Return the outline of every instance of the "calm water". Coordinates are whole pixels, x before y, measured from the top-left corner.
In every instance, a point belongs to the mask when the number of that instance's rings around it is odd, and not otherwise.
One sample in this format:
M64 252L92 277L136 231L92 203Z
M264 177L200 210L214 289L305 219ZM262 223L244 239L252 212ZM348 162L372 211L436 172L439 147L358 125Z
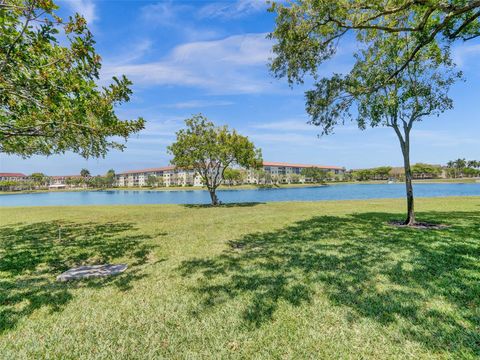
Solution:
M43 206L66 205L102 205L125 204L201 204L211 202L208 192L201 190L171 191L148 191L120 190L114 191L57 192L47 193L17 194L0 195L0 206ZM223 203L242 202L302 201L361 199L388 198L397 198L405 196L405 188L403 184L353 184L349 185L335 185L319 187L288 188L274 189L236 190L224 190L218 191L219 198ZM416 197L469 196L480 196L480 183L476 184L415 184L414 189Z

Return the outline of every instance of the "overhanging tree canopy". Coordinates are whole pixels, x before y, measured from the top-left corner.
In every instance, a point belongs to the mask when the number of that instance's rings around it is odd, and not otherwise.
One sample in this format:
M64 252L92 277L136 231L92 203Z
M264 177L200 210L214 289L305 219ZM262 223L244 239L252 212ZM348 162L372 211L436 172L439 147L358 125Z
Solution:
M101 66L100 57L94 50L95 42L82 16L77 14L65 21L55 14L57 7L52 0L0 0L0 17L1 21L0 44L0 152L20 155L26 157L35 154L47 155L72 151L86 157L103 157L110 148L123 149L125 144L115 139L120 138L126 140L128 136L144 128L144 122L141 118L129 121L119 119L115 112L115 107L124 102L129 101L131 93L130 87L131 83L126 77L114 78L110 85L100 88L97 83Z
M460 40L466 41L480 36L480 0L396 0L392 1L378 0L334 0L294 0L290 1L274 3L270 10L277 14L275 31L269 36L277 41L273 48L275 55L271 67L277 77L287 77L290 83L302 82L306 73L317 74L319 65L334 56L338 47L351 32L359 42L369 41L379 33L402 34L409 34L411 42L410 47L400 49L397 68L385 77L382 82L377 82L377 87L362 89L366 92L375 92L378 87L405 70L407 66L423 48L434 42L441 45L442 49L448 53L451 43Z

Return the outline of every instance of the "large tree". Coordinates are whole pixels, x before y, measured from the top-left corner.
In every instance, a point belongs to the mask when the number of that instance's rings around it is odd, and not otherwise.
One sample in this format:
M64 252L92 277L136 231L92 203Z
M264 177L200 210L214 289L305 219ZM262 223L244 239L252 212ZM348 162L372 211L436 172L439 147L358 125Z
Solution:
M77 152L84 157L103 157L110 148L123 149L125 144L115 139L126 140L129 135L144 128L144 119L130 120L122 120L115 114L115 107L129 100L131 93L130 87L131 83L126 77L114 78L110 85L101 87L98 84L101 61L100 57L95 51L95 42L84 18L78 13L64 21L56 15L57 5L51 0L0 0L0 17L1 21L0 44L0 152L20 155L26 157L36 154L47 155L69 151Z
M378 26L357 29L357 41L358 49L355 53L355 62L350 72L346 74L334 74L329 77L318 79L318 67L320 63L330 57L334 51L327 53L320 44L331 35L326 27L324 34L315 27L317 13L311 8L327 3L304 0L288 8L280 6L280 10L276 28L272 36L280 41L274 48L276 56L272 63L272 70L279 76L287 76L290 81L302 81L306 73L312 74L316 79L314 89L306 92L307 103L306 108L311 117L311 123L320 126L323 134L330 134L336 126L351 118L356 120L360 129L364 129L368 126L387 126L392 128L399 140L404 161L408 214L405 224L411 225L415 224L414 202L410 161L410 136L413 124L429 115L436 115L452 107L452 102L448 95L449 87L460 74L455 72L448 48L436 41L429 41L417 49L419 33L408 30L400 30L416 26L417 16L415 12L387 16L387 20L393 21L400 31L379 29ZM379 18L377 24L382 24L385 19ZM359 9L357 16L363 16ZM347 4L340 0L339 4ZM331 2L333 8L337 7Z
M173 156L171 163L179 168L192 169L201 176L203 182L210 194L212 206L218 205L219 201L215 190L224 182L224 174L228 167L236 165L247 168L258 168L262 162L261 151L255 147L253 143L246 137L238 134L235 130L231 130L226 126L217 127L205 117L200 114L185 120L186 128L179 130L176 134L176 142L169 146L168 150Z
M387 34L377 36L373 44L357 56L357 61L351 73L345 77L335 76L329 79L322 79L314 90L307 92L307 110L312 117L312 122L323 127L326 134L346 118L352 116L351 109L355 110L356 120L360 128L386 126L393 129L399 141L404 163L407 204L407 212L406 225L415 225L414 199L410 158L411 134L414 124L428 116L437 115L453 107L453 102L448 96L449 87L462 75L454 71L454 67L448 53L444 53L433 43L423 48L400 74L384 83L385 74L395 72L400 65L398 54L411 39L411 35ZM373 86L378 87L378 91L369 93L362 90Z

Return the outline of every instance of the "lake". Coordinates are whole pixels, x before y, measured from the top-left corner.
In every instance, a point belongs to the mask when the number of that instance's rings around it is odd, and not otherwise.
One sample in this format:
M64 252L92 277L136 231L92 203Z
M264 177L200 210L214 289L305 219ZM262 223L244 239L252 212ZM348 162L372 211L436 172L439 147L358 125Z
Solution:
M8 194L0 195L0 206L51 206L74 205L129 205L146 204L207 204L211 201L208 192L203 190L163 191L133 190L115 190L109 191L52 192L38 193ZM301 201L336 200L391 198L400 198L405 196L405 184L340 184L338 185L302 187L296 188L254 189L244 190L219 190L218 195L220 200L225 203L248 202ZM414 184L415 197L473 196L480 196L480 183L459 184L455 183L434 183L430 184Z

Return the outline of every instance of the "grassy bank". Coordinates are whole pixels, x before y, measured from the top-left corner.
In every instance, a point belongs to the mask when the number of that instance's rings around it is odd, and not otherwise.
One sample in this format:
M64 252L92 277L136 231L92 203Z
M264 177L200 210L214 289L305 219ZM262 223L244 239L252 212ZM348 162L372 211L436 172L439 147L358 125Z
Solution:
M0 355L4 359L36 358L99 358L103 359L186 358L279 358L459 359L480 357L480 197L420 199L417 206L420 220L447 224L450 228L439 230L419 230L390 227L386 222L403 217L404 200L388 200L247 204L217 208L194 206L113 206L25 208L0 208ZM104 262L129 263L128 271L116 278L70 283L55 283L55 276L73 265Z

